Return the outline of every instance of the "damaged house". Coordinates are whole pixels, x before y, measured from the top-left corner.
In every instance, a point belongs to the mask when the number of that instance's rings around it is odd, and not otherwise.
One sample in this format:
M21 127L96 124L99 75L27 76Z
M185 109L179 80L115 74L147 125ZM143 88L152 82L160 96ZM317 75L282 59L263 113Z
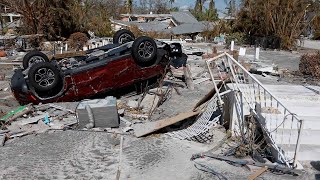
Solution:
M116 31L120 29L127 28L131 26L135 26L139 28L142 32L154 32L167 34L174 35L182 35L191 37L193 39L200 33L208 30L213 29L216 24L213 22L202 21L200 22L188 11L181 11L177 12L172 12L169 14L122 14L122 19L118 20L110 19L114 30Z
M1 14L0 20L1 22L1 27L2 31L4 29L10 30L8 29L14 29L20 26L21 22L20 20L22 16L21 14L18 14L13 11L13 10L6 6L2 4L0 4Z

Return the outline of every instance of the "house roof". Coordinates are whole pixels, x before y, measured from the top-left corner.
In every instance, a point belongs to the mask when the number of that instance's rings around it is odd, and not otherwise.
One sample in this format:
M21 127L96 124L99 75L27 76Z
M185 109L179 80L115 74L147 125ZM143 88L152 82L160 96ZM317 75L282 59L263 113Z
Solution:
M171 12L172 18L177 22L179 23L177 24L192 23L196 23L199 21L188 11L180 11L176 12Z
M188 11L180 11L178 12L172 12L171 14L172 18L171 18L174 23L177 27L170 28L170 24L171 20L170 21L166 20L159 21L157 20L149 22L145 22L133 21L127 22L119 20L110 20L114 23L124 26L129 26L134 25L144 32L153 31L168 33L177 35L188 34L198 33L203 32L207 30L211 30L217 25L215 22L211 22L205 21L200 22ZM169 14L158 14L158 18L159 17L166 17L164 16ZM136 15L130 14L134 16L146 17L146 15ZM153 18L156 14L146 14L149 15L153 15ZM124 14L124 16L128 15L129 14Z
M175 35L191 34L195 33L199 33L203 32L207 30L211 30L215 27L216 23L212 22L202 21L203 22L192 23L188 23L182 24L178 26L172 28L166 31L167 32L169 32Z
M145 17L149 18L147 17L151 18L166 17L172 17L172 15L170 14L121 14L122 17Z
M156 21L146 22L132 21L128 22L119 20L111 20L112 23L119 24L119 25L128 27L129 26L137 26L140 30L145 32L154 31L158 31L158 32L168 28L169 26L169 22L167 21Z
M124 21L111 19L111 21L110 19L111 23L117 24L123 26L130 26L136 23L135 21Z
M169 24L165 22L153 21L152 22L144 23L138 23L136 24L142 32L143 31L146 32L155 31L160 32L168 28L169 26Z

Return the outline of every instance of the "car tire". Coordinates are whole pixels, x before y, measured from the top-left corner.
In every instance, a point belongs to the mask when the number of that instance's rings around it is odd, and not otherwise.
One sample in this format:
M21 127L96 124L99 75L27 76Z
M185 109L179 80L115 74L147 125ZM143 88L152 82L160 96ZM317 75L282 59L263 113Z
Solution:
M114 34L113 39L113 44L123 44L134 40L135 38L134 34L130 31L126 29L123 29L118 31Z
M23 61L23 68L26 69L36 63L43 62L48 62L49 60L49 58L43 53L39 51L32 51L28 53L24 56Z
M155 42L152 38L144 36L142 36L138 38L133 42L131 52L132 50L132 55L137 63L141 65L147 65L153 62L154 62L155 58L157 54L157 46Z
M40 91L48 91L52 90L58 85L61 80L60 72L56 66L49 62L40 62L31 66L28 73L28 77L29 83L35 90Z

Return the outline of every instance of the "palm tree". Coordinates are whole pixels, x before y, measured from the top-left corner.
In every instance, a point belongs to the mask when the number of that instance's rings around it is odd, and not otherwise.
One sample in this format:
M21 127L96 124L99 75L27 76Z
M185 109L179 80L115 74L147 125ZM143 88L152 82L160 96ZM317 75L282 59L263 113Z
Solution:
M204 12L203 11L203 7L204 3L208 0L196 0L195 8L195 12L196 11L200 13Z
M169 0L169 2L171 5L171 10L173 6L173 3L176 1L174 0Z
M128 0L126 1L127 13L130 14L132 13L133 0Z

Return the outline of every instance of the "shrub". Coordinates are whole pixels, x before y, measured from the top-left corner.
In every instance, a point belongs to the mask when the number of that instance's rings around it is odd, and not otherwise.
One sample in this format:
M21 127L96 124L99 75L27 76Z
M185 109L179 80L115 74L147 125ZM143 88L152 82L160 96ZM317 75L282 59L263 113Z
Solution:
M236 45L241 45L245 43L245 34L240 32L236 32L231 34L226 36L226 46L229 47L231 43L231 41L234 41Z
M299 69L302 74L311 76L316 78L320 78L320 50L318 53L314 54L306 54L302 56L300 61L299 68Z
M77 49L75 50L79 50L82 49L85 44L87 43L88 39L87 35L85 33L77 32L72 34L71 34L68 40L68 43L69 41L71 47Z

